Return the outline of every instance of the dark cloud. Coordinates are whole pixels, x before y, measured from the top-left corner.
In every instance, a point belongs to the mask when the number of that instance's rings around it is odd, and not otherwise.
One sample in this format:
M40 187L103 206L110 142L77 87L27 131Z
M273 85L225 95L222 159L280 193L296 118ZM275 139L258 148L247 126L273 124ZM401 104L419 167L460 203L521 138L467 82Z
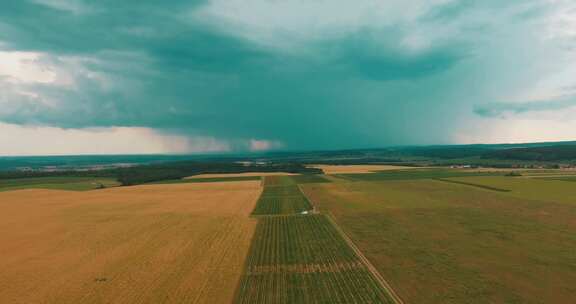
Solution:
M328 41L316 46L316 53L327 54L323 63L327 67L332 67L339 70L339 75L354 75L362 78L382 81L399 80L415 80L447 71L466 56L466 48L455 44L436 46L421 52L417 51L411 52L399 45L398 34L393 31L368 31L364 30L347 37L332 41Z
M318 41L306 46L308 53L291 53L260 45L222 31L194 19L189 13L205 1L135 1L84 1L77 12L22 0L3 2L0 11L0 40L6 49L46 53L46 64L56 66L69 64L65 58L76 58L86 73L74 73L74 86L56 86L49 84L22 84L19 89L37 93L39 97L5 94L1 99L15 101L12 111L0 111L0 121L21 124L40 124L71 128L114 126L144 126L173 133L206 135L229 140L256 138L279 140L291 149L373 146L410 143L445 142L447 133L453 126L447 113L454 110L455 99L444 97L444 88L450 87L455 78L449 72L469 56L468 47L460 42L441 41L419 51L408 51L401 44L405 29L392 27L363 29L333 38ZM462 3L435 11L427 18L438 19L453 18L467 7ZM494 108L478 108L476 113L489 117ZM417 132L431 127L436 131Z
M576 106L576 95L572 95L568 96L565 96L549 100L542 100L526 102L511 102L489 103L475 107L474 112L478 115L485 117L504 117L509 114L516 115L532 112L536 112L560 110L571 107Z

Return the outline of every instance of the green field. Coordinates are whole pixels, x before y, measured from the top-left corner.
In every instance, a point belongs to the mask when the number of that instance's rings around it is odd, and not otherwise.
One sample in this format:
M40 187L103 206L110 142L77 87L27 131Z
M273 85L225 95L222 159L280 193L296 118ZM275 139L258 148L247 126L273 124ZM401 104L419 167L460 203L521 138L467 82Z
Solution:
M109 178L87 177L41 177L37 178L4 179L0 180L0 191L4 191L28 189L51 189L60 190L83 191L91 190L106 187L113 187L121 185L114 179Z
M451 180L476 184L490 187L494 187L509 190L506 195L518 198L548 202L564 203L569 204L576 205L576 189L573 183L568 181L551 179L535 178L509 177L460 177L458 178L448 178Z
M264 189L255 209L252 214L258 216L258 223L242 278L236 293L236 303L277 303L281 304L336 303L393 303L388 296L387 291L343 237L326 215L311 213L300 215L303 211L311 211L314 207L303 194L296 183L319 184L329 182L318 176L313 177L307 176L303 179L287 176L277 177L273 176L264 178Z
M332 213L337 222L406 303L539 303L572 304L576 298L576 187L570 182L496 176L449 178L464 184L424 179L410 179L369 182L350 182L302 185L302 189L315 204L319 211ZM476 185L509 190L504 192L480 188ZM433 178L448 178L442 174Z
M265 186L263 191L252 214L255 215L269 215L292 214L297 214L314 209L311 204L296 185L291 185L289 186Z
M266 176L264 179L264 186L284 186L295 185L296 183L294 179L290 176Z
M432 180L434 180L451 183L465 185L474 187L487 190L502 192L509 192L512 190L500 188L483 184L474 183L469 181L455 179L441 178L435 178Z
M327 183L331 182L330 180L326 179L324 175L310 174L306 174L302 175L295 175L290 177L298 184L315 183Z
M305 216L281 216L260 218L258 223L246 264L246 268L237 292L236 303L273 303L277 304L292 303L296 304L315 303L392 303L383 290L354 252L342 238L325 215L307 215Z
M555 177L537 177L538 179L555 180L563 181L576 182L576 176L565 176L563 177L557 176Z
M263 216L268 215L279 215L300 214L304 212L311 211L313 207L307 198L304 196L296 182L297 181L290 176L268 176L264 178L264 188L262 193L252 214L253 215Z

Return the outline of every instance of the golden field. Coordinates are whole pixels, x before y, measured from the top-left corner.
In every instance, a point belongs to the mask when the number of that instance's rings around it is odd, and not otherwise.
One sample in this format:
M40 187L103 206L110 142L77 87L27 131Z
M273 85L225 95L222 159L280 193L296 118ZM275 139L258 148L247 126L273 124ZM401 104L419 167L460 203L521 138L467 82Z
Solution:
M261 191L258 181L243 182L163 185L125 187L85 192L73 192L50 190L25 190L0 193L0 303L231 303L256 224L249 216Z

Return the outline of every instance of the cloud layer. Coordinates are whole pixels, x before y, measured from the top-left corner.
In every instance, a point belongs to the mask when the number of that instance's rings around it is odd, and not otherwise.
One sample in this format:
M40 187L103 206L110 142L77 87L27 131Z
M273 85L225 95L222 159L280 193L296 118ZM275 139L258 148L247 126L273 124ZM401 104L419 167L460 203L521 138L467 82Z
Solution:
M210 138L225 145L231 150L316 149L368 147L402 144L448 143L461 141L463 129L495 116L513 123L529 109L541 109L546 96L558 96L565 88L576 84L571 71L576 70L575 51L576 6L569 1L533 0L519 2L436 0L375 1L227 0L200 1L178 0L166 1L8 0L0 11L0 121L14 125L54 127L70 129L123 127L152 129L159 134L195 139ZM499 140L491 135L474 133L472 140Z

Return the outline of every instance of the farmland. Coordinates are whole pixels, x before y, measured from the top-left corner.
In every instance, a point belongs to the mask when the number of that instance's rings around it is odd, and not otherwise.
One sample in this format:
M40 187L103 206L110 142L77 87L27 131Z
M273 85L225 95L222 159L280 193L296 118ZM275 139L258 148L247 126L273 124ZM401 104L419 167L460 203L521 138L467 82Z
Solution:
M296 184L297 178L289 179L285 177L265 177L264 190L253 213L258 216L258 223L246 263L244 273L236 294L236 303L394 303L389 296L388 291L369 269L367 265L336 228L332 221L325 215L316 213L300 215L301 211L311 210L312 206ZM304 183L310 183L311 179L299 180ZM324 179L318 178L319 183L327 183Z
M196 183L203 183L226 182L249 181L258 181L262 179L258 176L232 176L228 177L204 177L200 178L178 179L172 179L152 182L146 184L173 184Z
M331 182L324 176L326 175L309 174L306 174L302 175L296 175L291 177L297 184L314 183L324 183Z
M0 192L5 191L25 189L56 189L60 190L83 191L96 189L104 187L114 187L120 185L115 179L109 178L85 177L38 177L36 178L2 179L0 181Z
M546 303L571 304L576 296L576 190L569 178L556 172L530 172L535 176L506 176L509 170L461 170L442 168L418 168L367 173L337 173L333 175L302 175L245 173L238 175L210 175L186 179L164 180L141 186L117 187L115 180L103 178L54 177L3 180L0 188L8 190L0 193L0 239L2 258L0 262L0 303L286 303ZM96 181L106 181L107 188L94 191L64 191L59 190L93 190Z
M240 286L236 303L392 303L385 292L353 251L339 235L325 215L308 215L306 216L285 216L264 218L259 220L247 264L247 269Z
M296 181L292 177L288 176L268 176L264 178L264 186L285 186L296 185Z
M298 214L304 212L309 211L313 209L312 205L302 193L296 183L295 179L289 176L268 176L264 178L263 184L264 188L262 193L252 214L257 216L264 215Z
M183 179L195 179L216 178L220 178L241 177L253 177L276 176L284 176L282 175L291 176L295 176L296 174L295 173L277 172L248 172L246 173L231 173L209 174L202 174L186 177Z
M532 178L518 178L496 177L459 177L448 179L460 182L469 182L490 187L495 187L508 190L508 196L524 199L555 202L576 205L576 193L573 182L564 180L569 177L555 177L554 179Z
M372 177L357 178L354 182L301 185L303 190L321 212L330 213L370 261L389 282L397 293L408 303L572 303L576 296L576 234L576 190L571 182L495 176L448 177L453 174L442 173L436 177L461 182L457 183L428 179L415 175L407 177L404 172L396 181L389 174L383 181ZM505 189L509 191L498 191L489 188Z
M48 190L19 190L0 193L0 239L2 259L0 259L0 303L230 303L242 271L244 262L256 224L249 216L261 191L259 181L242 182L136 186L115 188L85 192L75 192Z
M289 186L266 186L263 191L262 195L259 199L256 208L252 214L255 215L288 214L296 214L313 209L310 203L302 194L296 185Z
M334 176L343 179L350 181L375 181L398 180L415 180L420 179L443 178L455 177L478 176L484 176L505 175L505 172L492 172L472 171L458 170L443 168L425 169L419 168L412 168L414 169L402 170L393 170L383 171L367 174L350 173L338 174L334 174Z
M368 173L382 171L391 171L416 169L418 167L410 167L391 165L311 165L310 167L318 168L323 170L325 174L345 174L364 173Z

